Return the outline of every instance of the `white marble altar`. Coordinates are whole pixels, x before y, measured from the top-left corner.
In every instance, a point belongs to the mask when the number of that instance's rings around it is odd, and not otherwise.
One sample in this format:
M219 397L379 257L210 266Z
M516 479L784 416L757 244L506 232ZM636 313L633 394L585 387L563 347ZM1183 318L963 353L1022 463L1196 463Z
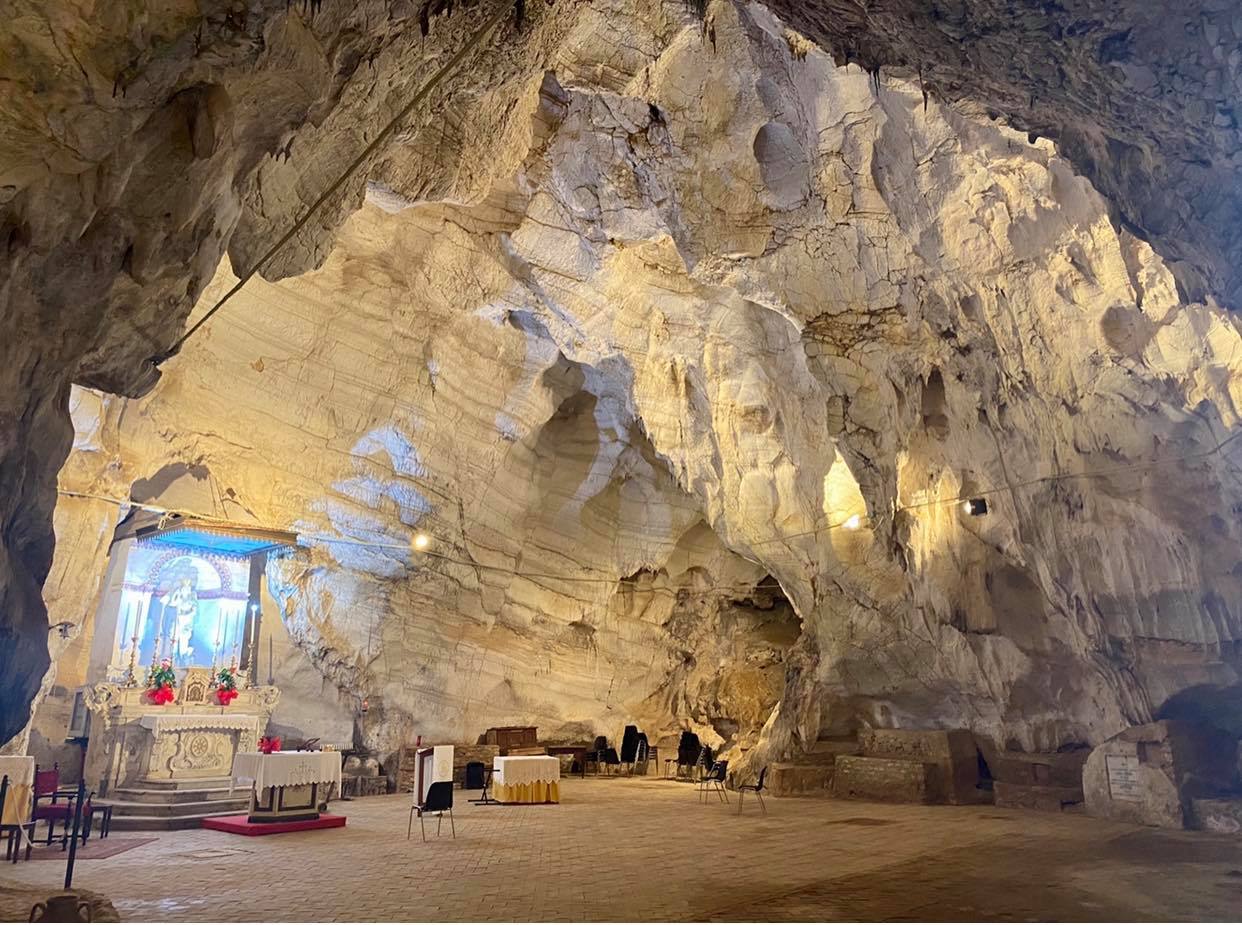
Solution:
M151 705L143 688L101 683L86 688L85 702L92 715L91 733L86 756L85 775L89 786L103 796L117 787L136 786L143 782L189 781L230 776L236 754L254 749L279 698L279 690L274 687L247 687L240 690L237 698L227 707L221 707L209 698L188 700L186 687L178 690L178 700L166 706Z

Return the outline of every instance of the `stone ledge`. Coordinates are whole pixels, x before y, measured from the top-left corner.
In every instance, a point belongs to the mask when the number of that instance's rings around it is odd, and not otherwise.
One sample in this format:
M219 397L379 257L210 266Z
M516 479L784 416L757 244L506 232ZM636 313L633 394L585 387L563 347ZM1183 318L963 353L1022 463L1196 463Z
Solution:
M1080 805L1083 800L1082 788L1020 784L1003 781L994 781L995 805L1001 807L1027 809L1054 812L1061 812L1070 807Z
M1205 798L1192 800L1193 821L1195 828L1205 831L1236 835L1242 833L1242 798Z
M834 796L847 799L866 799L890 802L927 803L935 801L940 791L937 780L938 772L936 764L902 759L859 756L841 756L836 760L832 791Z
M774 764L771 768L767 785L773 796L828 795L833 781L833 765L822 764Z

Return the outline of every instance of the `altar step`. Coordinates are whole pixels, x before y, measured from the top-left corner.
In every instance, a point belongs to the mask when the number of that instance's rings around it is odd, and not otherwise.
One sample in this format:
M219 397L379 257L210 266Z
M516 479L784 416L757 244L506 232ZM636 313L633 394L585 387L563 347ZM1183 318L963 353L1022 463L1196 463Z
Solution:
M115 803L162 804L179 804L200 802L210 800L234 799L239 794L248 794L249 787L239 787L231 790L228 786L190 790L119 788L114 790L110 796L109 801Z
M113 806L112 828L121 831L173 830L199 828L203 819L233 815L248 809L249 789L240 788L230 791L228 778L215 778L194 781L172 782L143 781L141 787L117 788L106 801Z

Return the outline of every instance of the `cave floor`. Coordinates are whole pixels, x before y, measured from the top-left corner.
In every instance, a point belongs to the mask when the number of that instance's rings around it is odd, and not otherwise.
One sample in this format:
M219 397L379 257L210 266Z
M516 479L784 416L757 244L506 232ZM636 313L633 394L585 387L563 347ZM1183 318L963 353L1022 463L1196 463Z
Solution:
M74 885L110 896L122 919L139 921L408 920L1233 920L1242 906L1242 838L1139 828L1090 818L979 807L900 806L815 799L769 799L766 817L750 799L739 818L734 804L700 803L691 785L649 779L573 780L562 781L562 805L528 807L472 806L457 792L457 839L436 838L429 819L429 842L405 838L409 797L393 795L333 804L350 818L345 829L251 838L203 830L172 832L111 858L79 862ZM0 914L5 880L57 887L65 869L55 861L0 866ZM146 833L114 832L109 839L151 837Z

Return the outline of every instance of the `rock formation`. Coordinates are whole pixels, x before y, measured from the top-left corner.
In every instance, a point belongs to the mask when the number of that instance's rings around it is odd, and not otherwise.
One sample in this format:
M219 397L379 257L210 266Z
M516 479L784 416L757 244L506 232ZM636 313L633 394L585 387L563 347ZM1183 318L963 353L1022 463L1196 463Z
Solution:
M688 17L586 17L559 44L555 67L514 89L503 152L462 196L389 182L432 156L427 139L411 139L323 254L322 266L276 284L255 280L173 360L156 388L139 401L85 397L67 488L299 530L304 546L268 569L292 649L280 670L297 671L294 724L347 724L367 697L366 741L387 750L416 733L464 738L502 721L536 722L548 737L617 732L631 718L659 734L687 721L708 740L782 753L861 726L966 726L1000 744L1038 750L1107 739L1188 685L1236 681L1239 600L1233 430L1239 330L1216 305L1183 303L1165 261L1110 219L1109 203L1049 143L1004 128L971 107L925 102L918 84L835 65L762 8L715 4L703 26ZM199 304L202 312L236 278L223 264ZM969 517L959 500L985 496L988 515ZM426 555L409 547L420 531L435 539Z
M1089 145L1084 116L1100 108L1074 89L1099 71L1071 66L1103 31L1070 32L1068 76L1028 111L1016 106L1020 80L996 60L938 55L926 73L952 106L925 95L902 42L919 40L890 25L891 43L868 42L866 64L906 65L906 75L878 77L844 62L850 36L820 6L784 12L839 54L840 65L760 6L712 4L702 22L680 7L620 2L534 10L526 28L503 27L505 52L483 54L257 279L166 364L158 386L145 363L178 331L198 291L199 313L242 273L484 14L373 3L230 8L194 32L189 17L75 43L98 98L111 91L99 77L123 40L159 50L138 55L111 106L88 107L56 125L63 167L35 131L6 214L10 266L5 329L46 349L8 365L6 394L19 396L4 512L3 609L21 620L19 670L6 669L6 734L22 724L7 691L29 695L42 679L36 597L51 551L52 470L71 442L63 406L70 381L145 398L79 397L75 448L62 487L296 529L304 543L268 568L288 641L280 721L309 732L349 726L368 697L363 737L383 750L413 735L472 737L496 721L534 722L550 737L617 732L630 718L658 733L686 722L711 741L785 753L858 726L967 726L999 745L1048 749L1109 738L1187 686L1237 682L1241 562L1235 554L1238 328L1207 292L1233 294L1227 267L1237 244L1150 157L1148 172L1129 170L1117 144L1158 144L1170 121L1123 132L1124 112L1102 120ZM102 502L57 510L57 572L89 584L111 522ZM1185 215L1166 235L1144 217L1160 195ZM71 639L84 608L64 596L48 601ZM1058 144L1029 136L1077 102ZM1180 291L1170 268L1137 231L1202 281ZM969 516L960 500L984 496L989 512ZM988 118L987 105L1012 117L1022 132ZM420 531L435 538L426 555L409 542Z

